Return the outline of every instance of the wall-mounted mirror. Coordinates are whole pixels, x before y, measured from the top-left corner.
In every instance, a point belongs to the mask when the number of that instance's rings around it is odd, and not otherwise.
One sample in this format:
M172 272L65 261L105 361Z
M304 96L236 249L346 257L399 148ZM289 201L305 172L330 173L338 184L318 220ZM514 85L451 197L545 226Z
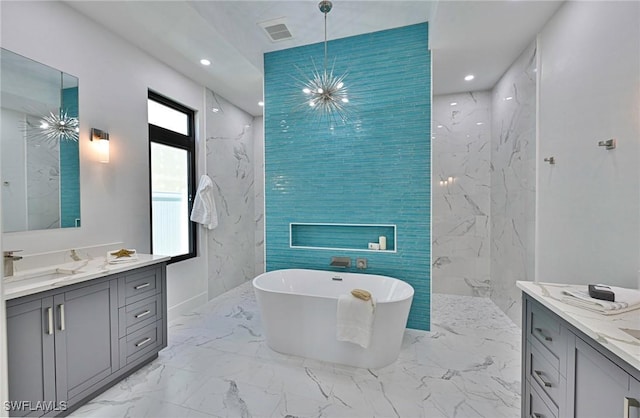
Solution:
M4 49L0 49L0 131L2 212L3 232L10 232L80 226L80 198L78 128L78 78Z

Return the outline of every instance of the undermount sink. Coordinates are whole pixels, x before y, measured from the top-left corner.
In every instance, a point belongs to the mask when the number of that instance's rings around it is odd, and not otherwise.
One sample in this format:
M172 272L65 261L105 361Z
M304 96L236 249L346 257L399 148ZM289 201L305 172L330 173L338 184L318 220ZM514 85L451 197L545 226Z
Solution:
M640 330L624 328L620 328L621 330L635 338L640 340Z
M35 282L41 282L58 279L63 279L75 274L83 273L83 271L60 268L53 269L35 272L31 273L19 274L5 278L5 283L28 284Z

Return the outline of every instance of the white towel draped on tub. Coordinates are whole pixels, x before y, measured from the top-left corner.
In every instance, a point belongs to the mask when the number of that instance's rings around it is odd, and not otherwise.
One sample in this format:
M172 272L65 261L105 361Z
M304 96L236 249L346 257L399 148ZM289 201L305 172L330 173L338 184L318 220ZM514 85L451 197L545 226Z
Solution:
M339 296L337 304L337 331L336 336L338 341L345 341L357 344L364 348L368 348L371 338L375 307L374 299L367 301L357 298L350 294Z
M213 183L210 177L206 175L202 175L199 184L190 217L190 220L204 225L208 229L213 229L217 227L218 221L217 211L213 194Z

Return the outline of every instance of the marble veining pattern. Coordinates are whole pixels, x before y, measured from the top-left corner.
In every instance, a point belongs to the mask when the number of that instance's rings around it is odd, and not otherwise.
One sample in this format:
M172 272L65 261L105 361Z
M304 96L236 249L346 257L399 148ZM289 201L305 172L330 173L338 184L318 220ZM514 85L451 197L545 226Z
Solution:
M587 290L587 285L572 285L552 283L529 282L519 281L517 287L528 294L575 327L616 355L640 371L640 340L623 331L625 329L640 330L640 310L634 310L624 313L612 315L604 315L562 302L562 290Z
M432 287L434 292L473 296L488 296L490 288L489 261L490 174L491 110L491 96L489 92L469 92L469 93L435 96L433 100L433 123L432 132L433 166L432 189L433 193L432 226L433 230Z
M433 326L430 332L406 330L399 360L382 369L361 369L276 353L267 347L259 313L251 283L246 283L217 297L191 313L180 316L169 324L169 346L159 354L159 358L80 408L71 415L77 417L119 416L124 417L350 417L520 417L520 330L489 299L440 294L433 297Z
M255 276L255 217L253 127L253 118L211 91L207 89L206 140L206 162L207 172L214 184L214 194L218 215L218 227L206 233L207 237L208 283L210 297L216 296L239 285Z
M536 86L536 48L534 43L529 46L514 63L494 88L492 106L493 132L491 144L491 264L491 299L517 324L521 323L521 295L514 283L519 280L534 280L535 218L535 204L536 200L535 171L536 146L535 142Z

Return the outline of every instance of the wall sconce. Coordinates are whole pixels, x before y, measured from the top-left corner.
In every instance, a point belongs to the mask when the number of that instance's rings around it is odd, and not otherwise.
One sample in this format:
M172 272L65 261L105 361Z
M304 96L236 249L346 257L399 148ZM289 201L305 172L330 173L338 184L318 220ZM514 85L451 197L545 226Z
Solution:
M110 156L109 149L109 133L98 129L92 128L91 131L91 141L97 144L98 154L98 161L105 163L109 163Z

